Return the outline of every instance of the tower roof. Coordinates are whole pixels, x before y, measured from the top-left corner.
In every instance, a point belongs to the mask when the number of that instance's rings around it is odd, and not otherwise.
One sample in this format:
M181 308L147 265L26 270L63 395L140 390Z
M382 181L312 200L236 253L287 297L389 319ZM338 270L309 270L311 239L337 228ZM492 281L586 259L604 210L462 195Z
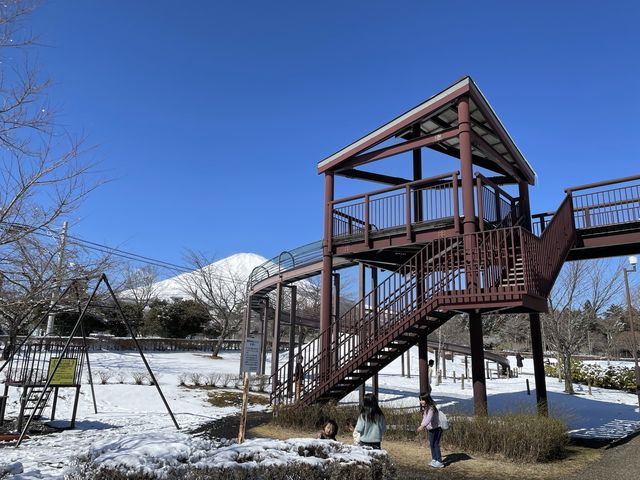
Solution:
M524 181L533 185L536 178L536 173L517 147L492 108L471 77L466 76L449 87L318 163L318 173L331 171L339 173L393 154L402 150L403 143L407 145L412 141L413 145L420 146L420 140L416 140L415 128L419 126L419 139L424 139L423 145L440 152L459 158L459 154L457 102L461 97L468 96L470 101L473 164L507 176L516 181ZM405 141L373 151L373 147L393 138Z

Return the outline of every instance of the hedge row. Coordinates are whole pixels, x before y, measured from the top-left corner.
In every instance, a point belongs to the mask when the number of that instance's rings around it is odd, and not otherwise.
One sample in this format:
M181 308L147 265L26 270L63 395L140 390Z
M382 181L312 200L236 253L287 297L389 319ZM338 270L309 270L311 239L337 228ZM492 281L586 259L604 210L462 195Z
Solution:
M571 364L571 373L573 382L586 385L590 383L593 386L608 389L635 391L635 373L633 368L611 365L604 367L593 364L587 364L572 359ZM554 364L545 364L545 371L546 375L556 377L558 376L558 363Z

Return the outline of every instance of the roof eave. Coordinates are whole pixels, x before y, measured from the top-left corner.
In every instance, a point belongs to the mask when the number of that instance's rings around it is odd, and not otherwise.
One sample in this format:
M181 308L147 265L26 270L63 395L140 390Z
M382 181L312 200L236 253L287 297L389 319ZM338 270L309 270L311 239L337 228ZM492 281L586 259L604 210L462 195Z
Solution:
M465 93L469 92L470 86L472 82L470 77L466 76L457 82L441 92L431 97L424 102L392 120L381 127L368 134L344 148L319 162L318 165L318 173L321 174L331 170L337 169L343 162L351 157L384 141L393 136L399 131L408 126Z

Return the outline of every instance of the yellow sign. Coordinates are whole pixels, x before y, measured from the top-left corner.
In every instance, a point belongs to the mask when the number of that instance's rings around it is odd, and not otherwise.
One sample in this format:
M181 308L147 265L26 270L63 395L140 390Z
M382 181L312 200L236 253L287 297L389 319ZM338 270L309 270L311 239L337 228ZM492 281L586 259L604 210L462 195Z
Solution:
M77 358L64 358L63 356L50 384L51 386L61 385L74 385L75 373L77 362ZM58 360L58 357L52 357L49 362L48 375L49 377L51 375Z

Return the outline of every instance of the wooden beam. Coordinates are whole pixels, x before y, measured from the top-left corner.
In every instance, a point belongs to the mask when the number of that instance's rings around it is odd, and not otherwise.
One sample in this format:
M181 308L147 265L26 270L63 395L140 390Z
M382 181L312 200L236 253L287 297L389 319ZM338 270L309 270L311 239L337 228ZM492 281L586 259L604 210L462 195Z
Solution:
M396 145L382 148L377 150L352 157L341 164L341 168L350 168L367 163L385 158L426 146L434 145L455 137L458 135L458 128L454 127L429 135L406 141Z
M376 173L353 169L337 171L335 174L349 178L355 178L380 183L390 185L400 185L412 182L410 180L399 177L390 176Z
M517 179L524 179L522 174L518 174L512 165L498 152L479 135L472 131L472 144L474 145L496 163L508 174Z

